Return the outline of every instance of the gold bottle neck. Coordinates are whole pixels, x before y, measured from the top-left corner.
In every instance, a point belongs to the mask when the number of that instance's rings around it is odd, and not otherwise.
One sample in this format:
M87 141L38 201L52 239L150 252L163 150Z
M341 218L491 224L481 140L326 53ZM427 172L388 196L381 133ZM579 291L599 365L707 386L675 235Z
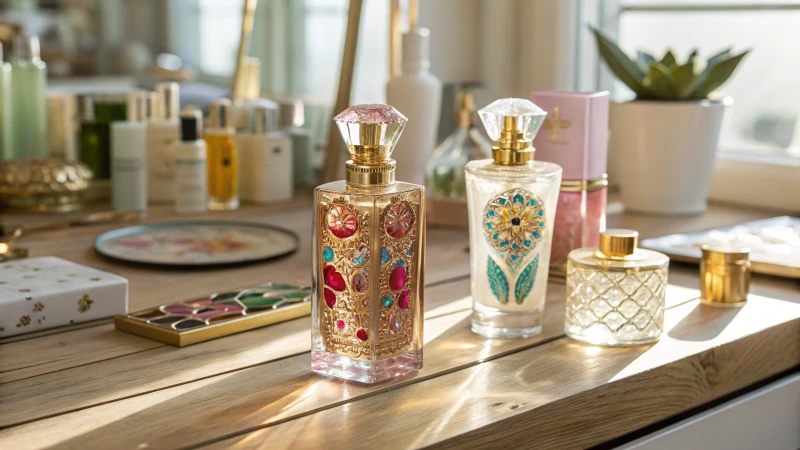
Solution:
M525 140L523 132L519 129L518 122L518 117L510 116L503 117L503 128L500 134L500 138L496 141L496 145L492 147L492 155L495 163L503 165L522 165L532 163L535 159L535 150L532 146L530 140Z
M347 184L357 186L387 186L395 183L395 174L396 162L388 156L391 154L392 149L387 146L379 146L351 145L349 150L354 159L346 161L346 180Z

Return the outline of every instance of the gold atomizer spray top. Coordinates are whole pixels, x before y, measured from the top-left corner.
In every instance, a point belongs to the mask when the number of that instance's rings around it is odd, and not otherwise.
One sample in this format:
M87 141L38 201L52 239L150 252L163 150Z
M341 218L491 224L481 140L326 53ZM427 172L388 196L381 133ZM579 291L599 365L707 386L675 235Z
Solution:
M391 158L391 154L408 120L405 116L389 105L377 104L354 105L337 115L334 119L347 146L352 158L346 162L346 180L348 184L360 186L377 185L392 185L395 181L395 172L396 162Z
M532 146L532 141L544 121L546 112L528 100L516 98L509 98L497 100L479 111L479 115L491 139L495 141L492 152L495 163L503 165L519 165L531 163L535 158L535 150Z

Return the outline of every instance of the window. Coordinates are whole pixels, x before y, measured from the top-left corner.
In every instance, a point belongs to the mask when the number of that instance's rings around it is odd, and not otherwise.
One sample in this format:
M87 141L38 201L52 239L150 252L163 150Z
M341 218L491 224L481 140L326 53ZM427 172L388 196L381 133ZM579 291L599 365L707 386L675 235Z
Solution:
M642 50L661 56L669 48L682 60L696 47L703 58L727 47L736 52L751 50L729 81L719 89L719 94L733 97L734 103L726 112L720 138L720 156L712 185L711 198L783 209L800 208L800 203L792 192L797 192L800 172L800 86L797 82L795 66L800 55L800 1L771 1L757 2L713 0L700 1L678 0L663 3L652 0L620 0L606 5L604 30L616 36L621 47L627 52ZM618 99L632 98L632 93L621 83L600 77ZM755 185L758 192L747 194Z

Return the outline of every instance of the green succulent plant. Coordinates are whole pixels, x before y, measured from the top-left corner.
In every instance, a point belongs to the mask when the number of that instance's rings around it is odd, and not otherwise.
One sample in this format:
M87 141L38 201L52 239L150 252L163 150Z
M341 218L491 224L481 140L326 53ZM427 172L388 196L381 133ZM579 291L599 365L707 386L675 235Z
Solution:
M680 63L670 49L660 60L645 52L639 51L635 60L629 57L613 42L596 29L590 27L596 38L600 55L614 74L635 93L638 100L662 100L673 101L705 99L716 89L728 80L748 51L733 56L729 48L720 52L708 59L704 69L698 72L696 63L698 51L696 49L692 51L685 62Z

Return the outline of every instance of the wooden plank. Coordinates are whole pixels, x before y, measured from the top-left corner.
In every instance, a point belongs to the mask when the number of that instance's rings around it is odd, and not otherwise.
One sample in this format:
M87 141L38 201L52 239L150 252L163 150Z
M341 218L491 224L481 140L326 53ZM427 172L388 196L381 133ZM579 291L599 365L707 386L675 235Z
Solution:
M652 346L613 349L584 345L565 338L468 369L319 412L230 439L210 443L209 448L261 449L294 448L413 448L433 445L443 448L584 448L596 445L686 411L800 365L800 303L755 296L741 309L715 308L692 301L667 311L667 331L660 342Z
M311 374L309 370L310 361L307 353L272 363L256 365L237 372L226 371L221 375L178 385L173 381L168 389L136 396L125 395L123 400L19 426L0 433L0 445L16 443L16 436L25 436L29 428L49 427L53 441L46 440L47 445L64 444L101 448L113 445L131 446L142 444L142 430L147 430L147 444L153 448L181 447L221 437L220 433L239 433L271 423L276 423L413 383L417 383L556 339L563 336L564 298L564 285L550 284L542 335L524 340L488 340L470 331L471 300L468 296L468 283L465 279L460 293L454 292L455 283L439 286L464 308L426 321L425 366L417 375L372 386L327 379ZM57 386L48 386L36 401L30 399L38 386L25 386L10 393L13 397L8 412L17 420L36 407L40 412L61 405L63 396L67 395L70 403L80 402L100 389L96 380L91 379L83 382L78 392L56 396L47 395ZM676 304L691 301L698 291L670 286L670 302ZM175 377L165 367L143 368L148 383L156 370L169 378ZM112 380L103 377L103 382L117 386L125 382L112 373ZM445 305L433 311L452 311L451 305ZM93 431L82 424L96 424L98 428ZM158 429L160 423L170 423L169 428ZM43 399L49 408L39 406ZM225 368L215 368L219 374ZM70 379L81 378L76 373ZM194 362L201 357L194 354Z
M77 331L47 336L16 343L0 346L0 384L7 383L94 362L106 360L163 346L164 344L132 335L115 331L111 323L100 326L92 327Z
M85 364L51 373L0 384L0 428L145 393L252 366L310 351L310 318L302 318L291 321L183 348L174 347L155 342L154 348L142 350L142 345L149 345L152 341L102 327L78 331L80 336L69 339L79 346L78 354L86 349L87 334L94 330L100 333L110 333L117 336L120 348L106 351L128 351L127 355L92 363L93 355L82 355ZM464 279L426 289L426 317L435 317L452 312L453 305L460 311L470 310L469 280ZM51 364L63 363L58 359ZM300 375L309 372L307 367Z

